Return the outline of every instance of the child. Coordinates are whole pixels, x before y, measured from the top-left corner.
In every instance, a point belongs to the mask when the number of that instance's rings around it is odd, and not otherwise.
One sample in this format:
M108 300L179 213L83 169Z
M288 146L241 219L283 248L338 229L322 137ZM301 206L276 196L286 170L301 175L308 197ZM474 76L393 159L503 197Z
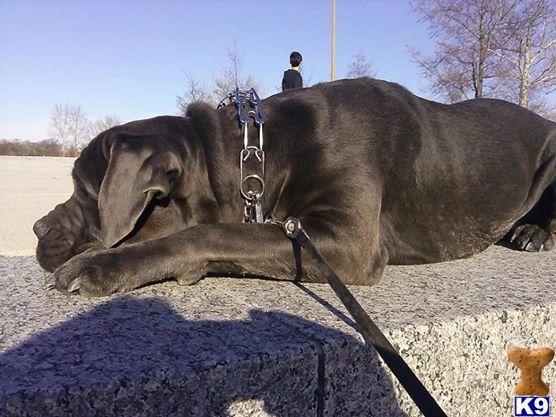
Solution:
M290 54L290 63L292 68L285 71L282 82L282 92L289 89L300 88L303 86L302 77L299 71L302 60L302 55L298 52L295 51Z

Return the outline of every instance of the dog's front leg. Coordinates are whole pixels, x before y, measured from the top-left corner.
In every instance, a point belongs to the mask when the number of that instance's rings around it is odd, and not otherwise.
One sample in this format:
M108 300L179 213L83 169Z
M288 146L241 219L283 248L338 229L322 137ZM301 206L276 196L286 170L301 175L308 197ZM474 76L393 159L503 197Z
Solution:
M71 259L55 271L50 282L62 292L79 292L84 295L97 296L126 291L167 278L175 278L180 284L193 284L208 273L234 274L243 273L288 280L299 278L305 281L322 282L322 278L313 264L302 257L299 250L277 226L268 224L206 224L193 227L162 238L98 252L81 254ZM310 235L339 274L347 277L351 273L355 274L357 266L346 251L346 244L339 240L326 237L312 226Z

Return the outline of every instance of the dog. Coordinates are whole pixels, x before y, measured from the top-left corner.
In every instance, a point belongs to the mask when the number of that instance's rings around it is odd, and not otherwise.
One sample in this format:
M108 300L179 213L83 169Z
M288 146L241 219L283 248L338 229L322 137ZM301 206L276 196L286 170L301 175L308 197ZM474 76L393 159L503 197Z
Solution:
M512 103L493 99L481 99L446 105L419 98L398 84L366 78L325 83L277 94L262 101L265 114L266 189L261 203L266 213L274 213L279 220L295 215L323 255L345 284L370 285L379 280L386 265L441 262L470 256L503 239L524 251L552 250L556 231L556 124ZM275 224L242 223L244 204L239 192L239 154L244 144L234 105L217 110L201 102L189 105L186 117L163 116L124 124L101 133L82 151L73 168L74 192L70 199L36 222L33 229L38 238L37 257L41 266L52 273L48 284L63 292L99 296L128 291L163 279L174 279L181 285L191 285L206 276L262 276L282 280L325 282L317 268ZM256 128L251 125L250 137L256 137Z

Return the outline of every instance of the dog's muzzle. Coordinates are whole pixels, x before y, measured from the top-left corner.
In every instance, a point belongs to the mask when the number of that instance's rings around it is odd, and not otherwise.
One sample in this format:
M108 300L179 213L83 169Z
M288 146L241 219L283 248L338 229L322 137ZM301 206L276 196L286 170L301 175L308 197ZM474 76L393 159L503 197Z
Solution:
M38 239L38 243L36 251L37 260L44 269L51 272L70 258L75 255L75 248L82 234L82 222L79 217L80 210L75 210L77 207L68 207L68 203L73 206L73 202L71 201L59 205L48 214L37 221L33 226L33 230Z

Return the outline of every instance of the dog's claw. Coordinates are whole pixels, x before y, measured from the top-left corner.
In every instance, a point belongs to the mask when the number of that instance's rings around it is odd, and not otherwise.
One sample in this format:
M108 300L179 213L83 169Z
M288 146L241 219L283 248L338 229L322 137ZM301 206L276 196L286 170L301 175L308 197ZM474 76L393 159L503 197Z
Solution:
M73 292L79 289L81 285L81 280L78 278L76 278L68 285L67 290L69 292Z
M535 251L534 244L531 242L529 242L525 248L525 251L531 252Z
M54 278L52 274L46 278L43 288L46 290L50 290L54 288L55 286Z

